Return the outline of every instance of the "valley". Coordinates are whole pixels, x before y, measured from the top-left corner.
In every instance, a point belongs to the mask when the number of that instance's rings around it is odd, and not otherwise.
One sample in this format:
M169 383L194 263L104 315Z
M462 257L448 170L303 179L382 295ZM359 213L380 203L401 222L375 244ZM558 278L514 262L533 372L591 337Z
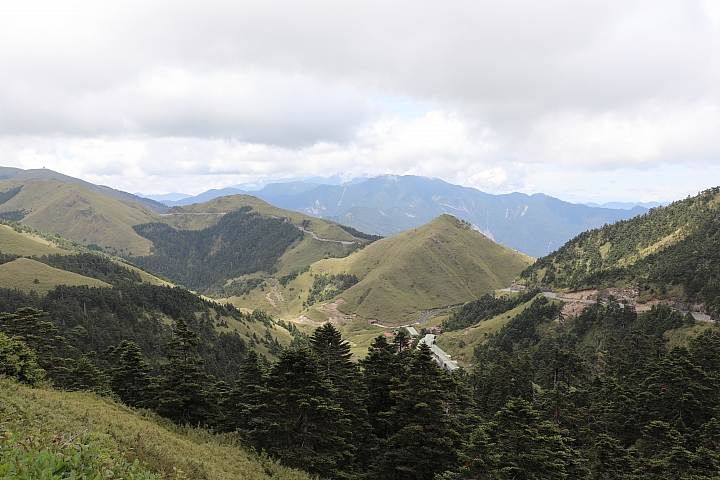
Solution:
M93 435L92 447L114 452L128 447L116 468L166 475L180 465L183 478L273 478L303 478L306 473L324 478L386 478L386 471L412 472L403 478L475 478L486 470L496 474L517 463L509 438L522 439L543 455L533 461L550 478L644 478L639 472L674 471L679 453L687 460L680 470L700 477L720 467L720 454L714 444L719 381L720 335L714 320L720 312L716 282L720 238L716 226L719 192L716 188L632 218L585 231L538 260L492 240L471 222L446 213L382 239L324 218L280 208L248 194L235 194L161 211L54 178L0 180L0 343L0 381L18 400L32 394L22 383L40 388L41 405L18 409L16 401L0 394L0 415L14 422L20 409L28 415L61 401L66 411L51 420L57 429L78 421L77 405L92 405L93 415L81 421ZM129 424L150 432L163 460L123 433ZM168 444L179 446L193 459L186 460L170 452ZM213 455L237 455L241 460L231 466ZM415 452L429 438L425 451L433 462L424 462ZM609 447L619 465L599 459ZM288 448L298 440L308 449ZM251 448L272 458L247 453Z

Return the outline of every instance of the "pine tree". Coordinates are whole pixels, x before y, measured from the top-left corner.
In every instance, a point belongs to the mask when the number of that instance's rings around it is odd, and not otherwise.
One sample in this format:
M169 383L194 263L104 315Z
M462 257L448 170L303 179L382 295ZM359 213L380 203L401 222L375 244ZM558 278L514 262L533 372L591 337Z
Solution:
M37 356L37 361L40 367L49 370L56 365L57 347L64 343L65 339L59 335L58 329L51 323L43 320L49 316L46 312L30 307L18 308L14 313L4 313L0 315L0 331L4 332L8 337L18 339L34 350Z
M434 360L430 348L427 344L422 344L409 363L407 379L395 383L391 393L395 403L389 413L392 423L397 425L397 432L386 441L384 454L380 457L375 471L377 475L387 479L429 480L458 462L458 449L460 445L460 426L457 420L457 412L452 411L452 405L448 400L452 391L456 386Z
M35 387L44 376L46 372L37 365L35 352L18 339L9 338L0 331L0 375L15 378L20 381Z
M304 469L311 473L332 478L339 477L344 466L352 463L353 456L351 446L347 444L348 431L351 427L342 409L334 400L336 393L319 359L313 350L307 347L285 349L271 369L267 378L267 386L261 408L257 413L257 421L251 433L251 442L258 448L264 449L288 466Z
M109 369L110 383L111 390L126 404L133 407L149 407L152 403L150 388L152 383L149 374L151 368L145 361L138 345L131 341L125 340L114 351L117 361L114 366Z
M552 422L541 419L540 415L529 402L522 399L511 399L501 410L496 413L493 420L496 425L495 440L496 452L499 456L498 465L494 472L495 478L506 479L520 478L531 479L549 479L578 478L585 473L580 462L579 453L570 447L572 440L561 430L557 429Z
M382 336L377 336L369 348L367 356L360 362L363 369L363 379L366 386L366 390L370 393L367 399L367 408L374 435L381 439L386 439L396 432L390 421L387 415L395 404L395 400L391 395L391 385L394 379L398 382L405 378L406 368L405 359L409 359L408 355L398 353L397 348L391 344Z
M355 451L355 460L360 466L367 465L371 459L371 450L377 441L373 434L366 405L368 395L358 365L351 360L352 356L349 343L343 340L340 332L332 325L328 323L316 329L310 340L311 346L318 356L327 376L331 381L336 392L334 399L343 410L347 420L353 427L348 431L351 435L348 441Z
M202 361L192 355L193 350L200 344L200 339L196 332L189 329L186 322L181 317L175 326L172 340L166 344L168 363L162 365L156 402L158 413L169 418L178 423L183 422L193 424L204 423L215 416L209 400L212 380L200 367Z
M245 437L252 437L251 431L255 428L258 419L258 411L262 410L265 397L266 386L265 369L262 364L260 355L255 350L250 350L240 366L239 377L222 406L221 429L225 431L239 430ZM258 443L257 447L262 447Z

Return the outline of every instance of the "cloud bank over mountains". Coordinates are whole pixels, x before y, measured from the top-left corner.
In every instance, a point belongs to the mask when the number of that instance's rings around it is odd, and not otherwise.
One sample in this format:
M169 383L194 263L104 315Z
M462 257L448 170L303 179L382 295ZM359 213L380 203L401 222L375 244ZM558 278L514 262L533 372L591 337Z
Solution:
M426 175L498 193L514 190L576 196L585 188L584 201L618 199L631 193L637 201L686 195L720 181L720 8L713 2L434 2L207 2L4 2L0 8L0 113L0 163L23 168L45 167L130 191L198 191L246 182L341 173L345 176L386 173Z

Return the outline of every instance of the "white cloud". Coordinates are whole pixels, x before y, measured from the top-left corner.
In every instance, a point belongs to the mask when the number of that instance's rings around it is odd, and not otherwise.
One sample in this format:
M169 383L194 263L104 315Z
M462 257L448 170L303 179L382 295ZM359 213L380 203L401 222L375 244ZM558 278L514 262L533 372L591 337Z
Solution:
M133 191L199 190L242 182L326 174L394 173L427 175L496 192L532 188L540 192L553 182L536 172L573 170L579 176L611 175L621 169L671 169L673 165L710 169L720 156L720 11L714 1L639 1L381 2L293 2L268 0L263 2L158 2L32 1L0 3L0 160L6 165L43 166ZM645 191L658 193L649 181L637 176Z

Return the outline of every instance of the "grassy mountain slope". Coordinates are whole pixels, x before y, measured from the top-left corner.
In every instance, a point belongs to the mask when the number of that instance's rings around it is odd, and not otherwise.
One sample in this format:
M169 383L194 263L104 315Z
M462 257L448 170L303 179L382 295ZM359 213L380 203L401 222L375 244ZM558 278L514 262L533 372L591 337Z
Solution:
M414 312L467 301L493 290L508 285L522 268L530 263L531 259L517 252L492 241L452 216L444 215L423 226L372 244L348 260L348 273L357 275L362 280L342 295L347 303L342 306L343 311L351 311L364 318L379 318L399 320L410 318Z
M70 254L71 252L59 248L51 242L40 237L24 233L17 232L7 225L0 225L0 253L23 256L59 254Z
M105 186L92 184L92 183L47 169L32 169L26 170L10 167L0 167L0 180L19 180L42 179L53 179L68 183L75 183L108 197L127 202L135 202L160 213L167 211L167 207L159 202L149 198L142 197Z
M19 192L0 206L1 212L18 211L25 212L21 222L44 232L54 232L85 245L96 244L108 251L122 253L131 252L136 255L149 254L152 242L140 236L132 229L133 225L155 221L159 218L152 210L137 203L120 201L90 190L79 184L54 180L31 179L26 181L0 181L0 192L10 191L14 188L21 187Z
M289 219L293 224L300 225L305 220L311 222L313 228L309 228L321 238L349 241L357 240L349 234L343 230L334 222L316 218L298 212L286 210L274 206L256 197L248 195L233 195L216 198L206 202L189 205L181 207L184 212L191 213L213 213L234 211L246 206L252 207L252 211L265 215ZM191 220L191 224L181 228L192 229L200 229L217 222L218 218L208 214L203 218ZM186 221L179 219L184 215L163 215L164 220L175 227L173 222ZM172 212L181 212L178 208Z
M202 203L176 207L168 214L161 216L163 222L179 230L201 230L217 224L222 217L222 212L233 212L245 207L251 207L250 212L256 212L265 217L286 219L293 224L315 234L319 239L314 238L311 233L307 233L288 248L280 258L276 266L276 276L286 275L296 268L311 264L323 258L345 256L366 241L354 237L331 221L311 217L301 213L281 209L273 206L264 201L250 195L234 195L218 198Z
M300 276L282 289L283 296L295 305L305 298L313 280L309 275L328 274L342 274L355 275L359 282L338 296L346 302L339 306L340 311L367 319L375 319L390 323L403 323L416 320L420 311L472 300L489 291L508 285L532 259L499 244L472 230L468 224L448 215L444 215L423 226L376 242L345 258L327 259L313 264L311 271Z
M137 459L149 470L165 478L259 480L263 479L292 480L309 479L307 474L281 466L270 460L247 452L238 447L231 435L221 436L209 434L205 431L178 427L147 412L138 412L95 394L80 392L65 392L43 389L32 389L0 376L0 425L5 422L36 441L49 437L48 448L53 449L52 438L67 441L72 438L92 446L98 454L97 464L111 466L123 458L130 462ZM180 469L182 475L173 469Z
M85 285L93 287L109 287L110 285L99 280L74 273L58 269L28 258L19 258L11 262L0 265L0 288L14 288L26 292L34 291L40 294L44 294L53 289L58 285L68 285L72 286Z
M703 192L697 196L675 202L666 207L654 208L647 214L582 233L568 242L557 251L543 258L522 273L522 277L529 283L545 284L556 288L573 290L598 287L636 285L644 297L666 297L673 296L691 301L703 302L714 311L720 311L720 186Z

